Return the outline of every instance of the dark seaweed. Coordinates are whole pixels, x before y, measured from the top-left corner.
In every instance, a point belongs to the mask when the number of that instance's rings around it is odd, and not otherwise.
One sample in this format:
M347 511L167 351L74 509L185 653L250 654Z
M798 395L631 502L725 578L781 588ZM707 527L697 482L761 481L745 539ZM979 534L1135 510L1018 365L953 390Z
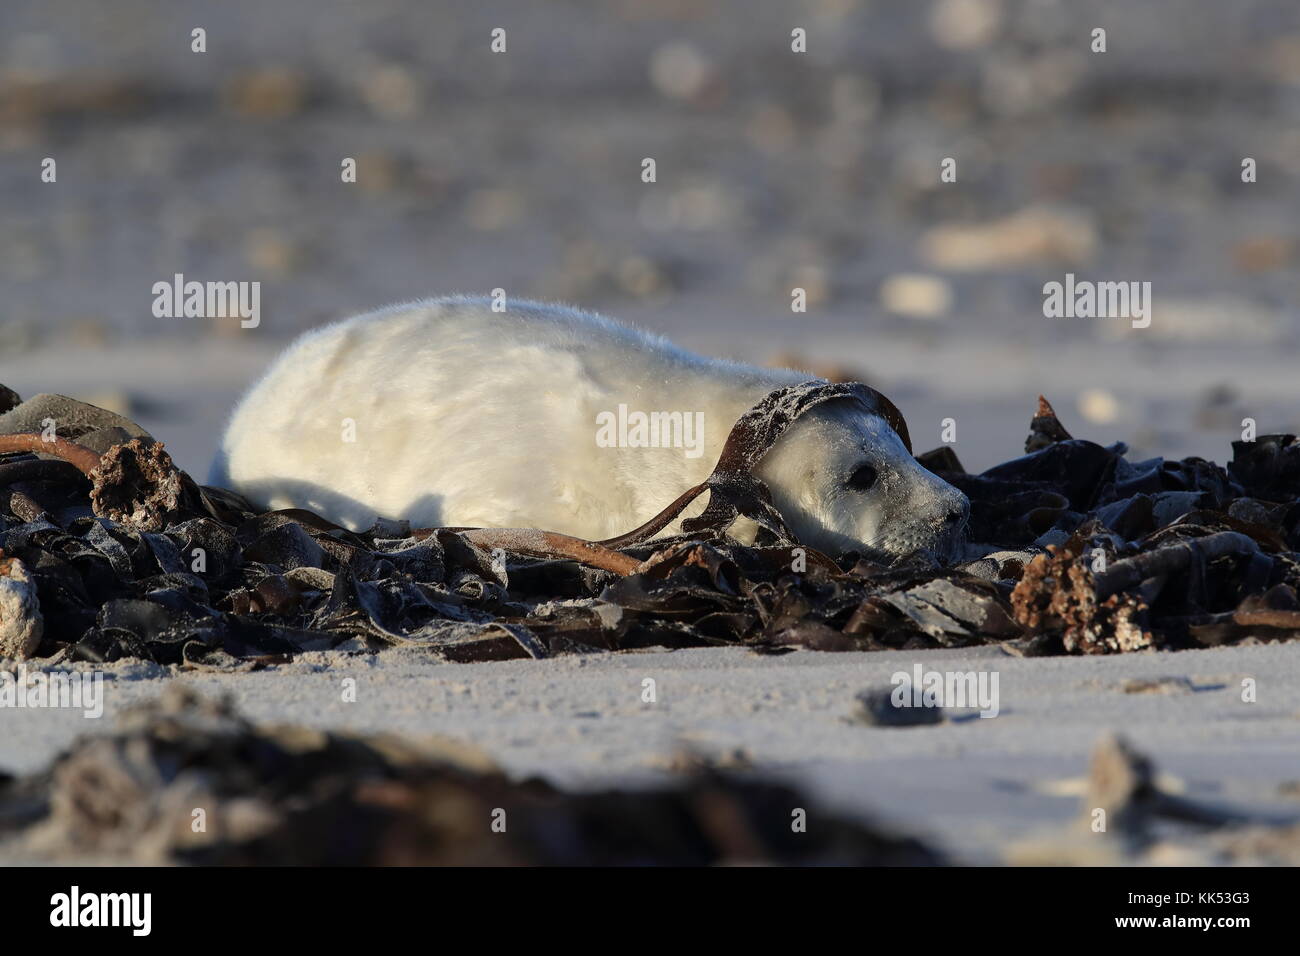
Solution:
M639 563L630 575L511 551L493 555L457 529L417 532L392 521L355 534L301 509L261 513L230 491L195 486L136 425L78 404L75 427L81 435L120 429L111 479L28 453L0 455L0 551L24 563L35 578L45 629L36 657L99 661L138 658L193 667L246 668L349 642L354 649L410 644L462 661L664 647L738 645L769 654L800 647L831 651L1003 644L1018 654L1095 653L1290 639L1300 634L1300 442L1286 434L1235 443L1227 470L1203 459L1129 461L1122 443L1106 447L1069 436L1045 401L1030 425L1029 453L974 476L946 448L918 458L971 497L972 554L958 566L943 568L923 556L890 568L851 554L828 557L788 543L750 548L710 529L616 548Z

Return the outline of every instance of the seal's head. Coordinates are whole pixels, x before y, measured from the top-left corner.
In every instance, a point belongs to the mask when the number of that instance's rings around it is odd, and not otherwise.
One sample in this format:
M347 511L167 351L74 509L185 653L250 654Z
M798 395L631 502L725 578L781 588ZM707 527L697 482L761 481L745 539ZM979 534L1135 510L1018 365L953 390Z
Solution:
M831 400L812 408L793 421L760 462L756 472L770 490L773 504L799 539L814 548L831 553L854 550L874 558L890 561L925 551L944 561L954 557L968 521L970 505L964 494L919 464L905 443L906 429L892 404L879 395L880 403L871 408L858 401Z

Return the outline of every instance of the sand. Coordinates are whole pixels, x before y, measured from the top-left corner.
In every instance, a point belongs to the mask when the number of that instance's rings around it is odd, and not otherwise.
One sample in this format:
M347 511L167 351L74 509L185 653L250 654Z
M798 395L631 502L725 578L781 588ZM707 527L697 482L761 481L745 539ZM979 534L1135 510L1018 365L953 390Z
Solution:
M1165 785L1191 798L1280 819L1300 818L1294 787L1300 779L1300 657L1294 646L1277 645L1094 658L1018 659L997 649L832 654L804 651L772 658L733 648L614 654L472 664L440 663L421 652L398 650L352 656L337 652L307 654L293 663L249 674L171 673L152 665L131 662L106 668L104 716L95 721L69 709L5 711L0 766L12 772L36 770L80 734L102 731L125 706L159 693L166 680L180 680L208 693L229 693L252 719L332 728L446 735L476 744L517 779L538 775L569 789L648 784L671 779L688 753L795 782L819 802L911 832L971 863L1001 862L1012 845L1053 835L1077 816L1089 751L1104 732L1121 731L1167 775ZM952 711L941 725L902 728L871 727L851 720L859 690L889 687L891 675L919 663L932 670L987 670L999 674L1000 714L981 719L973 709ZM1182 677L1148 692L1125 692L1127 681ZM1249 676L1257 680L1258 702L1243 703L1240 682ZM642 702L643 680L654 679L657 702ZM356 702L344 702L344 679L356 679Z

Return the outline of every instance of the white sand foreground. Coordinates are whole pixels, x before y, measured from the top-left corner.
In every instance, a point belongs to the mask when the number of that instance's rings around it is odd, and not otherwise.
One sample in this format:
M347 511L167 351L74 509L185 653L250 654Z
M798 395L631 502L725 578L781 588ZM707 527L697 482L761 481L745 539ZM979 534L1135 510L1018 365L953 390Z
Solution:
M159 693L167 680L182 680L205 692L233 694L241 711L257 721L300 723L321 728L448 735L477 745L516 778L538 775L568 789L643 784L672 779L687 749L725 765L746 765L805 787L819 803L905 829L968 862L999 862L1011 844L1057 832L1077 815L1090 748L1107 731L1120 731L1165 774L1163 785L1199 802L1245 810L1279 821L1300 816L1300 644L1105 657L1018 659L995 649L830 654L807 651L769 657L734 648L612 654L473 664L442 663L419 651L396 650L353 656L337 652L305 654L292 664L247 674L181 673L138 662L105 668L104 717L91 721L75 710L0 710L0 767L14 773L36 770L80 734L106 731L122 708ZM863 688L889 688L891 675L920 663L926 670L997 672L1001 713L990 720L957 710L941 725L897 728L870 727L848 719ZM1257 703L1242 702L1244 678L1256 679ZM642 702L644 679L655 679L657 702ZM356 678L356 702L343 701L344 678ZM1183 678L1135 691L1130 682Z

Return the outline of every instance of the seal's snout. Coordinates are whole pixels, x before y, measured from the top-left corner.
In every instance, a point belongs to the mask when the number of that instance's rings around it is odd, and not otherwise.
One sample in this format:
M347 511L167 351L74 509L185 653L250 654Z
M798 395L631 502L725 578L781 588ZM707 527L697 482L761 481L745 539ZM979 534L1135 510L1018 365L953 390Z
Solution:
M941 519L941 527L937 550L946 560L954 559L960 551L970 516L970 503L966 495L949 485L951 493L946 497L945 510Z
M968 522L970 515L970 501L964 493L957 492L954 499L950 502L948 511L944 519L945 527L957 532L963 531Z

